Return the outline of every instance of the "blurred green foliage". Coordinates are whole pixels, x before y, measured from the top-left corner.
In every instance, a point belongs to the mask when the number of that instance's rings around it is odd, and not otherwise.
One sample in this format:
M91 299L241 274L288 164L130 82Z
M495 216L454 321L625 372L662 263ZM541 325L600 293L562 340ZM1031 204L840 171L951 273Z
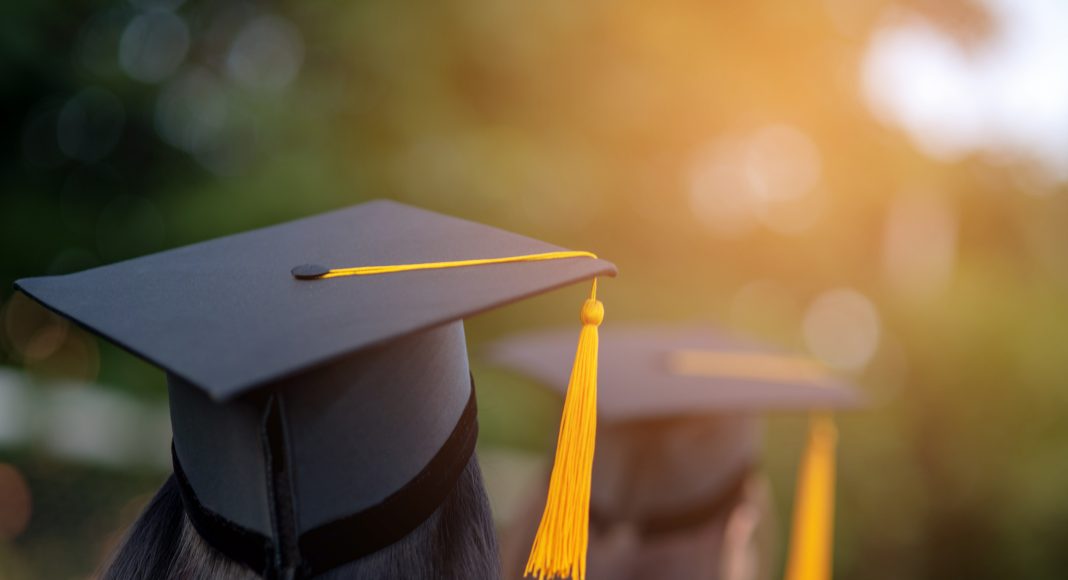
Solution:
M76 270L383 196L596 252L620 265L621 278L601 285L610 324L617 321L709 321L801 349L803 306L829 287L852 287L877 305L882 331L874 359L856 378L878 405L843 420L836 570L840 578L1060 578L1068 565L1062 545L1068 538L1066 393L1068 199L1058 184L1036 197L1017 168L975 156L936 163L917 152L903 134L879 124L865 107L859 91L860 55L888 0L861 2L843 20L823 1L503 3L475 0L419 5L382 1L250 3L192 0L184 2L40 2L11 4L0 24L0 92L7 129L0 144L0 299L5 305L0 363L47 375L50 361L33 358L14 329L11 283L19 277ZM689 188L694 155L724 136L739 135L770 124L787 124L807 136L820 152L823 211L813 226L790 235L759 227L739 236L719 237L696 214ZM75 577L92 571L110 535L137 512L119 509L157 486L161 475L58 464L32 450L0 450L0 459L20 468L34 493L34 517L25 533L0 546L0 571L17 578ZM938 294L922 301L905 300L892 290L881 267L884 222L898 193L914 187L931 191L952 208L957 223L953 277ZM484 439L535 450L551 444L555 404L515 378L482 371ZM269 89L238 82L229 51L246 24L264 14L278 14L299 31L302 66L293 82ZM189 46L180 65L160 82L133 81L118 64L123 31L135 17L169 5L188 29ZM573 324L582 291L574 288L477 318L468 325L472 348L513 330ZM96 343L99 360L78 375L156 402L163 400L160 373L113 347ZM179 129L219 115L205 130L210 147L170 145L161 133L161 103L179 80L200 73L204 100L191 99ZM787 516L803 426L794 417L771 423L768 461L782 518ZM55 135L71 103L88 88L104 92L99 116L91 106L73 146ZM783 309L738 313L738 292L754 281L771 282L784 298Z

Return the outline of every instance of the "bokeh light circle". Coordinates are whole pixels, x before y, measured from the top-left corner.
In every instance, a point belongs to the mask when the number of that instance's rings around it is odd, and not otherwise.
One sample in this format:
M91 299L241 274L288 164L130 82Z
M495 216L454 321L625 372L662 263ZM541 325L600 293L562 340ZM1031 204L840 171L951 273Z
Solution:
M168 11L154 10L137 16L128 24L123 32L119 47L119 61L122 68L131 77L142 82L155 83L161 81L172 75L183 62L190 47L190 35L184 20L179 16Z
M228 117L228 99L222 83L210 70L200 67L191 67L165 85L158 98L155 109L155 127L162 138L172 146L191 153L201 146L214 142L225 128Z
M28 525L32 514L32 498L29 486L20 471L10 464L0 463L0 540L12 540L22 533Z
M866 366L875 353L879 343L881 325L878 313L872 302L861 293L849 288L839 288L823 292L807 307L802 326L805 343L811 352L829 366L840 370L857 371Z
M796 128L781 124L760 128L752 134L745 145L743 172L750 194L768 201L795 199L808 193L816 184L820 177L822 164L819 151L810 138Z
M709 231L720 237L730 239L742 237L761 225L777 233L791 235L802 233L814 225L824 211L827 195L820 186L822 171L822 157L814 141L798 128L784 124L773 124L758 128L740 136L720 138L696 153L690 169L688 186L690 204L694 215Z
M304 47L299 31L288 21L277 16L263 15L252 20L241 29L234 40L226 60L227 69L231 77L245 86L256 89L277 90L289 85L295 78L303 63Z

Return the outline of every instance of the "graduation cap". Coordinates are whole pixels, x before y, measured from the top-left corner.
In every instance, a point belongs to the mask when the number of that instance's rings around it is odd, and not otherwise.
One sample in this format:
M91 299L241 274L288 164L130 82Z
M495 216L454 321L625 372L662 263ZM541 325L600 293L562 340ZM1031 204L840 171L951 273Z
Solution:
M18 280L16 287L49 308L160 367L167 372L173 431L173 463L186 511L199 534L213 547L269 577L314 575L373 552L402 538L429 517L446 497L473 453L477 430L474 392L469 372L462 318L583 280L594 279L593 291L581 310L582 322L571 403L562 420L559 469L566 478L550 494L550 537L538 539L547 554L543 574L562 574L585 556L572 539L586 532L584 497L568 490L588 486L593 440L592 421L596 384L597 327L604 313L596 297L596 276L616 274L615 266L587 252L574 252L501 230L388 201L377 201L72 274Z
M812 411L806 451L800 466L787 578L791 580L817 580L830 577L832 535L836 432L830 412L860 406L861 396L812 359L778 351L768 346L705 328L615 327L601 334L600 389L597 406L600 417L606 424L631 424L681 417L744 416L771 411ZM513 336L493 344L488 354L491 361L526 375L555 390L567 389L568 377L557 368L568 356L567 340L561 332L547 331ZM747 469L758 449L750 421L723 421L721 437L730 449L716 451L727 465L707 467L717 476L722 488L727 490L731 472Z

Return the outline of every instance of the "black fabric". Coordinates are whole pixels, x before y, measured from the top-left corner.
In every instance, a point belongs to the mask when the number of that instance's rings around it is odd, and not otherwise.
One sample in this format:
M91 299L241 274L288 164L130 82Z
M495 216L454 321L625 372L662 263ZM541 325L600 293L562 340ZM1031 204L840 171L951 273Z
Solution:
M290 464L291 453L284 419L283 397L272 395L267 402L262 431L263 446L266 456L266 475L265 479L268 489L273 536L276 540L273 556L273 568L267 580L284 580L295 577L298 570L301 566L301 559L297 545L296 504Z
M254 389L328 363L353 352L600 275L615 276L616 268L605 260L578 258L315 280L298 280L290 272L296 266L313 263L336 267L403 264L503 257L563 250L557 246L487 226L393 202L381 200L282 224L229 236L68 275L21 279L15 286L47 307L206 391L215 401L229 400Z
M378 504L419 474L451 436L468 402L473 388L462 322L456 321L347 356L334 363L227 402L214 402L199 388L171 375L169 384L175 448L201 504L229 520L268 537L278 538L277 519L294 511L293 526L299 534ZM293 511L276 504L280 494L267 495L269 486L291 488ZM286 481L274 481L269 462L285 466ZM271 423L266 421L270 398L279 409Z
M710 498L706 502L693 505L684 511L647 517L635 520L622 520L600 512L591 507L590 518L590 527L595 530L606 530L616 525L625 524L632 526L640 537L649 538L684 533L718 519L739 502L744 494L747 481L755 470L755 466L749 466L739 472L722 492Z
M455 428L439 451L417 476L406 485L375 506L311 530L301 535L297 541L299 549L299 563L285 556L270 539L233 523L203 506L198 500L183 471L172 445L172 459L185 510L198 533L207 543L230 558L243 564L269 578L303 578L316 575L379 550L401 539L429 518L452 490L474 452L478 430L476 392L472 386L470 398ZM291 490L277 482L289 480L278 477L277 468L285 466L284 447L271 442L267 449L272 449L269 463L272 474L272 495L289 494ZM270 403L265 426L270 434L270 413L277 411ZM284 516L275 521L276 527L286 525ZM279 505L287 506L283 497Z
M210 545L232 559L263 575L272 567L273 552L271 540L263 535L238 525L232 522L203 506L197 498L182 468L176 452L172 444L172 461L174 473L185 511L196 532Z
M299 542L302 555L313 573L320 573L365 555L372 553L401 539L429 517L445 499L452 489L474 452L478 432L476 399L473 388L471 397L456 427L440 451L424 469L406 485L377 505L363 511L310 530L302 535Z

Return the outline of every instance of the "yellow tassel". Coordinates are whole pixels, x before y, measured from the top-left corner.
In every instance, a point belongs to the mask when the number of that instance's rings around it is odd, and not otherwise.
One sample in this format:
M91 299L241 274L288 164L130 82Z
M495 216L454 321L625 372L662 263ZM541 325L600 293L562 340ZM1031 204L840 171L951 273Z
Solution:
M575 580L585 580L591 477L595 443L598 346L598 328L604 317L603 304L596 299L597 282L595 278L590 296L583 305L580 316L582 326L573 368L564 404L557 445L545 509L533 544L524 575L533 575L540 580L569 577Z
M835 478L835 450L837 438L837 431L832 418L826 413L811 417L807 447L799 469L790 549L787 569L786 580L829 580L832 575Z
M590 296L583 305L580 316L582 327L561 421L556 453L545 510L528 562L525 575L534 575L541 580L570 577L576 580L584 580L588 539L588 518L592 467L595 441L598 338L598 328L604 317L603 304L596 299L597 282L594 278ZM583 251L558 251L505 257L407 264L331 268L313 264L303 264L292 269L292 276L302 280L317 280L339 277L387 274L412 271L468 267L497 264L579 258L598 258L595 254Z

